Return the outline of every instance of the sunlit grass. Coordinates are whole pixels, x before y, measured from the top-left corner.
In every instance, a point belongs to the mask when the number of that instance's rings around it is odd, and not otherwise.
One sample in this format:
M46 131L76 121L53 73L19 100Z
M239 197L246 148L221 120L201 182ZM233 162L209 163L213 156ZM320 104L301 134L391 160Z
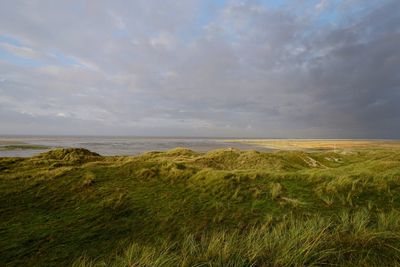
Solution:
M324 265L355 266L392 266L400 263L400 257L398 253L400 246L399 221L394 219L400 215L396 212L385 214L378 214L378 218L372 218L368 212L359 211L354 213L345 212L330 218L323 218L315 217L301 219L290 216L277 223L261 225L257 227L251 227L243 232L235 230L206 233L198 237L191 234L186 235L181 242L168 242L156 243L151 246L135 243L131 244L123 253L108 261L91 261L87 257L83 257L74 262L74 267L95 266L218 266L320 266Z
M314 266L318 265L371 266L391 266L399 264L400 209L400 150L365 150L352 153L317 152L311 153L292 151L267 153L227 149L201 153L180 148L165 152L152 152L133 157L104 157L83 149L60 149L29 158L0 158L0 266L139 266ZM309 158L315 159L315 164L310 164Z

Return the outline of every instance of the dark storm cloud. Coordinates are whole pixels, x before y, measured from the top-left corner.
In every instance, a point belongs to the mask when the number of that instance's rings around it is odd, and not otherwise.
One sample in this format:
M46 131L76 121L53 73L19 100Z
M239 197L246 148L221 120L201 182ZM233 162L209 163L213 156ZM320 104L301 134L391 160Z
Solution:
M400 1L285 1L283 5L276 6L273 1L221 1L219 6L215 1L170 1L18 1L5 1L0 12L0 111L1 133L31 133L174 135L307 137L339 137L398 138L400 129L400 9Z
M352 136L367 137L398 137L400 126L399 116L400 112L399 98L400 94L400 50L400 15L397 11L400 7L400 3L393 2L371 12L357 23L331 33L325 37L325 42L321 42L321 47L331 47L328 53L310 62L308 78L306 85L310 84L310 93L314 97L321 115L313 122L326 128L330 124L338 128L347 129Z

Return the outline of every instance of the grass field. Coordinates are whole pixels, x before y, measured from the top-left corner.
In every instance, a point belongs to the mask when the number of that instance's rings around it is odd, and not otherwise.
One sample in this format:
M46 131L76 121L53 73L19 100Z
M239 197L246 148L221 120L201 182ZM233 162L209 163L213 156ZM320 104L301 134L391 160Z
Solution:
M387 149L400 149L400 140L360 140L348 139L350 140L342 139L273 139L235 139L233 140L223 140L229 142L246 144L255 145L263 147L270 148L285 150L329 150L333 151L337 150L339 151L367 149L378 149L382 148Z
M49 149L49 147L41 145L22 144L21 144L11 144L7 145L0 145L0 151L4 151L19 150L38 150Z
M322 266L400 266L400 149L395 145L374 146L369 148L365 147L336 147L335 151L287 151L263 152L226 149L200 153L181 148L163 152L151 152L133 157L103 157L83 149L58 149L29 158L0 158L0 266Z

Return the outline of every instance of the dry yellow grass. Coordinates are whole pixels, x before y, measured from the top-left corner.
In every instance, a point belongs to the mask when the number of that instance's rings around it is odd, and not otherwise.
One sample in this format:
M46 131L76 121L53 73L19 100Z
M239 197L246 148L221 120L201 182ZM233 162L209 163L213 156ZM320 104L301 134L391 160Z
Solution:
M321 149L334 150L338 149L343 150L343 149L378 148L400 148L400 140L372 140L338 139L237 139L233 140L223 140L229 142L241 143L245 144L254 145L269 148L290 150L305 149Z

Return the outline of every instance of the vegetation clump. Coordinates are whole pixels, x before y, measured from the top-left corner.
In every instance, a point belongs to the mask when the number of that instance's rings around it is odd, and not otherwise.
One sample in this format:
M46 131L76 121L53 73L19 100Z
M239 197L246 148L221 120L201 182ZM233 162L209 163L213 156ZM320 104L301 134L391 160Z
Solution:
M83 148L61 148L59 149L55 149L48 152L41 153L38 157L42 159L50 160L54 160L70 162L84 162L97 159L101 156L99 154L95 153Z

